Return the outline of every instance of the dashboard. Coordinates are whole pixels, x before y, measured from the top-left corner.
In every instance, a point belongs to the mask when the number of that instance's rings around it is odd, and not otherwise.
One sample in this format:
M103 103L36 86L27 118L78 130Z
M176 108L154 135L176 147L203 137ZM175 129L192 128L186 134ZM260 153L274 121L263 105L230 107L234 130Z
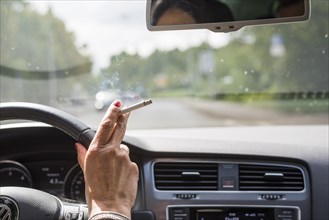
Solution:
M84 185L82 172L77 163L76 156L74 149L74 142L71 138L63 136L59 130L55 130L50 127L38 128L29 127L31 128L19 129L14 132L3 132L1 137L12 138L16 139L15 141L1 140L2 150L0 165L0 177L2 186L18 186L38 189L44 191L61 198L67 198L80 201L84 201ZM17 134L20 140L17 140Z
M318 220L327 219L328 213L328 126L270 126L266 127L240 127L142 130L128 131L123 142L129 147L132 161L136 162L140 170L140 180L134 211L147 211L153 214L145 219L190 220L220 219L231 220L288 220L311 219ZM15 124L1 125L0 146L0 186L11 185L33 188L52 194L63 200L84 203L84 184L82 172L77 163L74 140L66 134L50 126L39 123L19 123Z

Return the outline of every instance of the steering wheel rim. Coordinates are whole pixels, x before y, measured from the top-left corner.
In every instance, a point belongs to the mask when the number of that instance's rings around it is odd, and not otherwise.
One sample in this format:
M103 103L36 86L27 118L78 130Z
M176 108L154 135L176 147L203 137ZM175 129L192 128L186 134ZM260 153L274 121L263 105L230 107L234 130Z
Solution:
M55 108L48 106L39 104L22 102L8 102L6 103L0 103L0 121L7 120L15 119L28 120L45 123L50 125L64 132L73 138L73 139L82 144L87 148L88 148L96 132L90 128L79 120L73 116L65 112Z
M48 219L50 220L64 217L65 210L72 210L76 209L76 212L82 213L83 219L86 219L88 211L86 207L76 206L70 207L70 204L63 205L56 197L44 192L34 189L18 187L0 187L0 211L4 210L12 213L16 213L14 219ZM38 104L22 102L9 102L0 104L0 121L14 119L29 120L37 122L42 122L52 126L64 132L73 138L75 141L79 142L88 148L96 132L73 116L65 112L49 106Z

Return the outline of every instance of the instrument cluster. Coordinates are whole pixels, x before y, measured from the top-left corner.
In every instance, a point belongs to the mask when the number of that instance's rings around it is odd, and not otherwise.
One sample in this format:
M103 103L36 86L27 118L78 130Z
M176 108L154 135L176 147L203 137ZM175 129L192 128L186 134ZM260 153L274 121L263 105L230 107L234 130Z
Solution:
M81 202L85 202L84 189L84 180L82 170L76 162L68 160L64 160L60 161L56 160L50 161L30 161L23 164L17 161L11 160L0 160L0 186L15 186L33 188L44 191L59 197L63 197Z

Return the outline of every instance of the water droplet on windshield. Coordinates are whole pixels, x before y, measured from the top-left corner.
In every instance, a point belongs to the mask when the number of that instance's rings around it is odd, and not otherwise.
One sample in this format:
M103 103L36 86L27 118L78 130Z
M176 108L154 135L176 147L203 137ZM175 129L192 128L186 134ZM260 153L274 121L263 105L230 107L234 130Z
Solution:
M322 54L326 54L326 51L324 50L322 50Z
M249 92L249 88L245 88L245 92Z
M328 38L328 34L325 34L325 38Z
M244 71L244 75L247 75L248 73L248 71Z
M11 47L11 50L15 50L15 47Z

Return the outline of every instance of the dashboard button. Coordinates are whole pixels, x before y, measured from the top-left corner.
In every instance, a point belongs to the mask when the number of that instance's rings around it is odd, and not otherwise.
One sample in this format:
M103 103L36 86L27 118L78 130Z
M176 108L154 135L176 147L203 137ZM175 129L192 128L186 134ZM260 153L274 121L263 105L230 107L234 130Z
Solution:
M169 220L188 220L189 218L189 212L188 208L170 208L169 211Z
M297 218L297 214L295 209L290 209L280 208L275 210L275 220L296 220Z
M222 188L225 189L231 189L235 188L235 178L222 178Z

